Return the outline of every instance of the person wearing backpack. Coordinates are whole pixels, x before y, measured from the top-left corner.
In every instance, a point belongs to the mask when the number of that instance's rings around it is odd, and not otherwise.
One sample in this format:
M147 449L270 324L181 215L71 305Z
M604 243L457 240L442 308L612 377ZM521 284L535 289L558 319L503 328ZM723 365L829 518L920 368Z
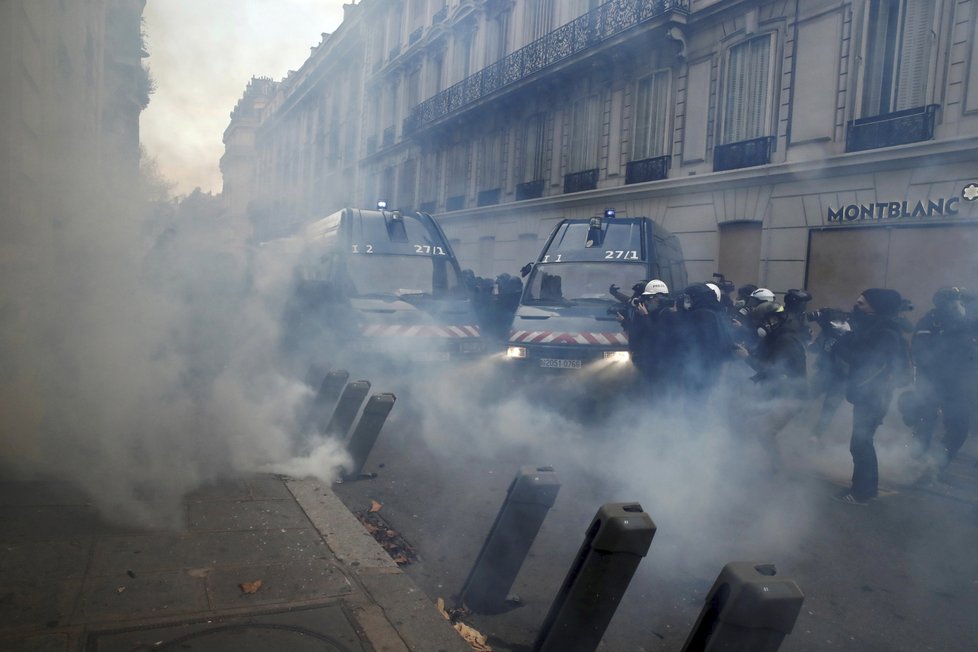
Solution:
M846 398L853 406L853 420L850 450L853 462L851 487L835 497L848 504L865 504L878 495L878 464L874 441L876 431L886 415L895 387L909 373L909 353L898 319L903 300L898 291L882 288L872 288L862 291L852 309L852 331L841 338L836 345L836 353L847 369Z

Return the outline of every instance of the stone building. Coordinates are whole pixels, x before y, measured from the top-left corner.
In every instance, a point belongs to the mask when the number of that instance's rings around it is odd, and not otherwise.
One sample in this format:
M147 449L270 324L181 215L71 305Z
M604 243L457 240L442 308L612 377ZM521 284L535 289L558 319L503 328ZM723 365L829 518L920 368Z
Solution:
M858 287L878 285L898 288L923 307L937 285L978 285L978 61L978 0L517 0L364 0L349 6L342 26L322 41L302 68L279 83L256 128L257 183L249 204L264 208L272 223L300 223L349 204L372 206L379 197L398 207L431 211L452 239L462 263L483 276L515 271L534 256L558 218L598 215L607 207L628 215L650 215L681 237L691 279L707 280L717 271L738 283L755 282L781 292L793 286L811 289L819 305L849 305Z
M0 78L4 91L0 96L0 226L4 245L14 248L28 225L63 214L64 187L74 182L79 168L94 174L84 183L102 185L109 190L132 187L138 176L139 150L139 114L148 105L151 81L141 61L145 56L140 25L145 0L76 0L68 3L55 0L6 0L0 4Z

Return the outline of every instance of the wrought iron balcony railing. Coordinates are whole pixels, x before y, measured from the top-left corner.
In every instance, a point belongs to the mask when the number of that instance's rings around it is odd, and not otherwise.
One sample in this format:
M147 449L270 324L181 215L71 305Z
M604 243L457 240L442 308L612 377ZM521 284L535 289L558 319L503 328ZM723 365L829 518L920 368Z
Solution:
M688 14L690 0L611 0L521 48L423 102L413 110L415 129L420 129L507 86L514 84L586 50L597 46L629 29L658 17L670 11L677 11Z
M941 105L933 104L915 108L851 121L847 127L846 152L853 152L925 141L933 139L937 111Z
M542 197L545 184L545 179L539 179L518 184L516 188L516 200L518 201Z
M762 137L749 140L714 146L714 171L730 170L769 164L775 141L775 137Z
M412 45L421 39L424 29L423 27L419 27L410 33L409 40L409 45Z
M481 206L494 205L499 203L501 196L501 188L493 188L495 189L484 190L479 192L477 198L477 206Z
M447 4L444 5L433 15L432 22L433 25L438 24L442 22L446 19L448 10Z
M465 195L457 195L446 198L446 211L451 211L464 209L465 205Z
M667 178L669 168L671 161L671 155L662 156L634 161L627 163L626 168L626 172L625 185L643 182L659 180Z
M393 145L395 138L395 130L394 126L390 126L385 128L383 132L383 137L382 141L383 147L389 147Z
M433 200L420 203L419 211L427 213L432 213L436 212L437 202Z
M592 169L564 175L564 194L595 189L597 185L599 169Z
M388 60L392 60L397 57L400 53L401 49L401 45L398 43L391 48L388 54Z

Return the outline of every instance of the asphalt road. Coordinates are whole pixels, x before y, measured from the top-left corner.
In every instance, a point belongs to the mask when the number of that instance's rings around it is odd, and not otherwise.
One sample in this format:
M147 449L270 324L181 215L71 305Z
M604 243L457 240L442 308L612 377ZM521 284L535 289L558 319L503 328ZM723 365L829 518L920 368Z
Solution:
M534 381L532 391L487 364L407 381L409 391L390 381L374 382L374 391L395 391L399 399L364 469L376 477L336 485L336 493L353 512L365 512L375 500L382 506L377 514L415 548L420 559L404 568L432 600L442 597L453 606L512 481L522 465L553 466L562 487L511 589L519 599L497 614L470 614L464 621L489 637L494 650L528 651L600 505L613 502L639 502L658 529L610 624L599 649L617 651L680 650L719 571L731 560L775 563L779 576L797 582L805 596L801 614L780 649L788 651L857 650L974 650L978 645L978 474L974 437L941 481L927 482L927 462L909 455L908 434L893 410L877 435L883 495L868 506L853 506L831 500L850 474L847 406L837 415L830 434L819 448L806 442L815 414L802 411L781 435L779 472L771 472L769 460L754 440L730 434L726 425L764 408L746 396L738 371L731 373L730 390L693 413L701 418L692 426L675 406L653 410L635 396L614 405L592 393L568 393L569 386ZM545 397L559 395L568 401L562 408ZM587 409L594 400L602 401L600 410ZM603 415L580 422L580 414Z

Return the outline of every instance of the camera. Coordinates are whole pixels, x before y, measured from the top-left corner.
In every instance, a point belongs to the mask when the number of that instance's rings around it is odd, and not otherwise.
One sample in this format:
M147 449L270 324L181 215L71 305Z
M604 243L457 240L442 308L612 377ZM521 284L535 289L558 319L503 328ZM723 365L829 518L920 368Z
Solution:
M833 321L842 322L849 321L851 317L850 313L838 309L830 308L822 308L818 310L804 313L805 319L809 322L814 322L824 327L824 326Z

